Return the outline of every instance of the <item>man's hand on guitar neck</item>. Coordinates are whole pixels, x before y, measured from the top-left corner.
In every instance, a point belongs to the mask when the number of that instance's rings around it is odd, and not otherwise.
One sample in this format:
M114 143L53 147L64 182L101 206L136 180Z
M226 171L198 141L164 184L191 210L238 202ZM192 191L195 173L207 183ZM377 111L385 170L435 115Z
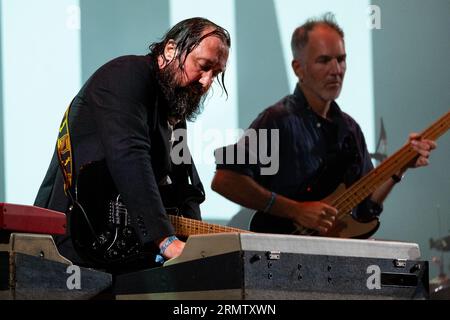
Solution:
M174 258L179 256L182 252L185 246L184 242L178 239L175 239L171 237L166 237L156 242L158 246L161 251L160 253L166 260Z
M418 154L414 159L398 172L394 174L393 178L388 180L374 191L371 197L373 201L379 204L382 204L396 183L400 182L401 178L404 174L407 169L412 168L416 168L429 165L429 158L431 151L437 147L436 142L428 139L423 139L419 134L415 133L411 133L408 138L407 144L410 144L411 146Z
M415 133L411 133L409 136L408 141L416 152L418 153L418 157L413 160L408 166L408 168L415 168L428 165L429 161L428 159L432 150L436 149L437 143L434 141L426 139L422 139L419 134Z

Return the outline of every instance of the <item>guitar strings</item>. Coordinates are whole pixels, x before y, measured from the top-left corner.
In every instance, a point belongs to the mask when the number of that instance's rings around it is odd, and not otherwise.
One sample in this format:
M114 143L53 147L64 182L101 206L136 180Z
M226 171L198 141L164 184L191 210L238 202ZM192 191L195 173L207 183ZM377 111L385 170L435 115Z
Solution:
M405 166L408 162L413 160L418 154L409 145L405 145L384 162L374 169L368 174L353 185L342 194L334 201L334 206L339 209L338 219L346 214L369 194L376 190L376 188L387 180L391 175ZM422 138L432 139L436 139L448 130L450 126L450 112L447 113L421 134ZM355 199L352 201L352 196Z

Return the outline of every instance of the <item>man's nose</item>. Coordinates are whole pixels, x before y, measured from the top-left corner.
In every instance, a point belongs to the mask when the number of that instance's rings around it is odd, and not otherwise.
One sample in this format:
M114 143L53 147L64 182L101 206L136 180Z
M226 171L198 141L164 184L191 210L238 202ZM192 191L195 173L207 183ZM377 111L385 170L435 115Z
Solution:
M199 81L202 85L203 88L209 88L211 85L214 78L213 75L212 70L203 73Z
M331 64L331 72L334 74L342 74L343 67L342 69L342 67L337 59L332 59Z

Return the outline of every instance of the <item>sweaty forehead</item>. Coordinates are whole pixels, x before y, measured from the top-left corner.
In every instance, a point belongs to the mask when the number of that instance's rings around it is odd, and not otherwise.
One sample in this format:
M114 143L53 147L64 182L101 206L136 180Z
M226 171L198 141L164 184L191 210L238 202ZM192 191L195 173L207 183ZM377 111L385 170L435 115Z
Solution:
M199 45L190 53L197 60L205 62L209 64L218 65L224 66L228 57L228 52L229 50L225 43L219 38L213 35L211 35L201 41Z

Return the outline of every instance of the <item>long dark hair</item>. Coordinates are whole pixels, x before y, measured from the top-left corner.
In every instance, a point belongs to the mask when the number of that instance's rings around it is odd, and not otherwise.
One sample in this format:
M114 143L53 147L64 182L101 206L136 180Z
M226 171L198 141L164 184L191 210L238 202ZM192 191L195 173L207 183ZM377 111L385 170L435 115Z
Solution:
M196 17L181 21L174 26L166 33L161 41L152 43L149 47L151 54L156 57L161 56L165 59L164 54L164 49L169 40L175 41L177 48L177 54L175 58L179 63L179 68L183 69L185 60L188 54L194 50L200 43L204 39L210 36L214 36L220 39L229 49L231 45L230 35L227 30L205 18ZM227 95L227 91L224 82L225 72L223 72L219 81L219 84ZM211 27L213 30L203 35L202 34L204 30Z

